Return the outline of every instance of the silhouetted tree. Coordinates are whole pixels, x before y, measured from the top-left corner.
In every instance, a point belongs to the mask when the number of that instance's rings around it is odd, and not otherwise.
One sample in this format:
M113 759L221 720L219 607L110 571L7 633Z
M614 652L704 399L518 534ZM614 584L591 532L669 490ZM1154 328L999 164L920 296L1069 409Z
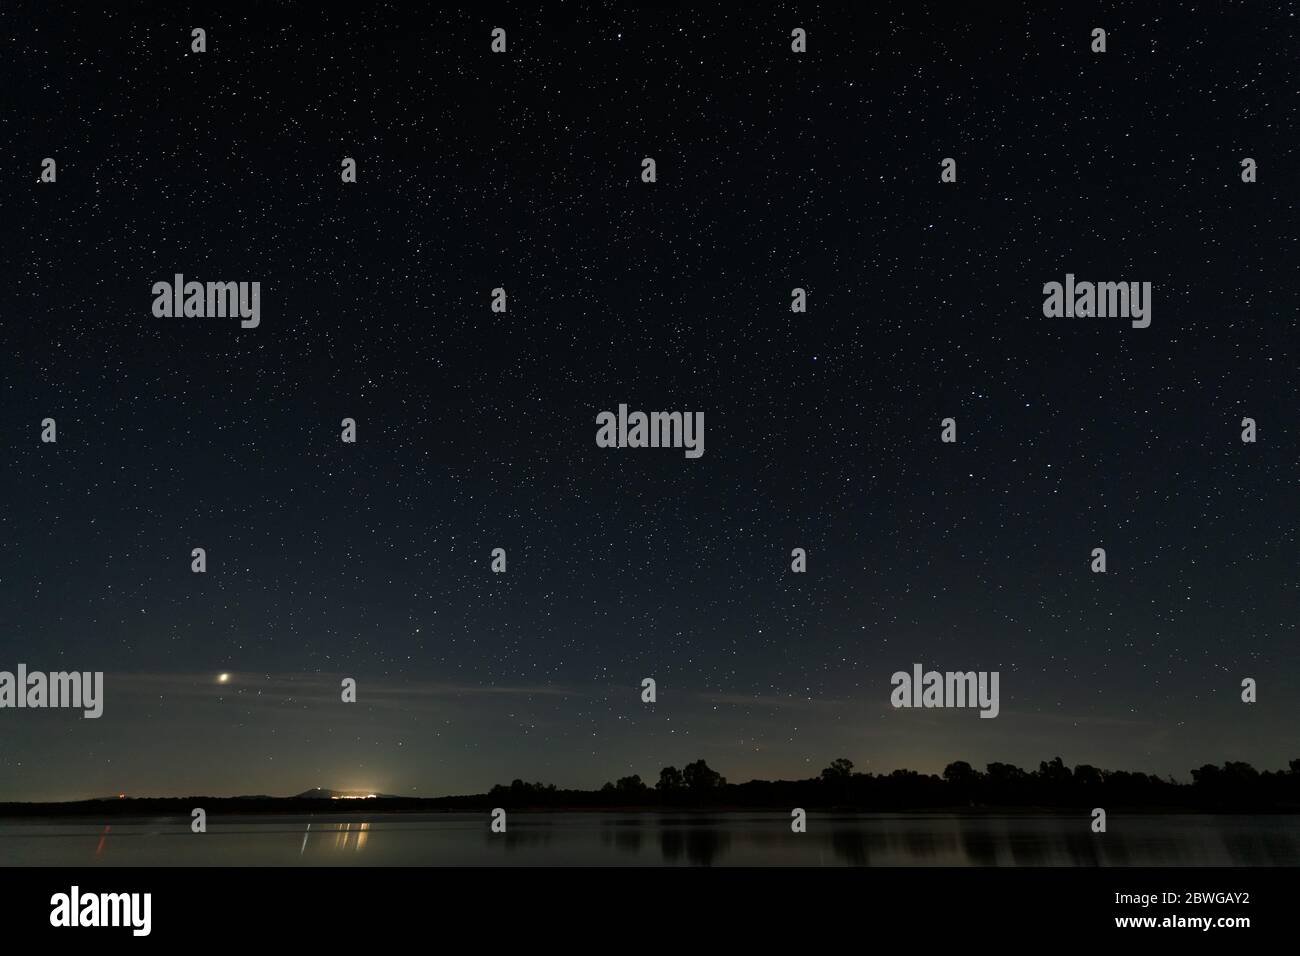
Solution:
M702 758L684 767L682 774L683 781L686 787L693 791L708 791L721 787L726 785L725 778L710 768Z
M943 772L943 778L950 783L956 785L967 785L972 783L980 776L967 761L956 761L947 765Z
M684 788L683 774L678 769L672 766L664 767L660 772L659 780L655 788L660 791L667 792L677 791Z
M1206 786L1214 786L1220 780L1221 773L1217 765L1207 764L1199 768L1191 770L1191 776L1195 785Z
M1076 783L1085 786L1092 787L1101 785L1103 779L1101 771L1094 766L1081 764L1075 767L1073 776Z
M851 776L854 764L846 758L835 758L830 765L821 771L821 779L828 781L842 781L847 779Z
M987 773L990 779L997 782L1022 782L1027 775L1023 769L1013 765L996 762L987 764Z
M978 801L982 777L967 761L955 761L946 766L942 775L947 787L952 793L951 803L973 804Z
M1229 761L1224 763L1223 772L1229 781L1240 782L1255 782L1259 777L1259 773L1251 764L1244 762Z
M1072 778L1071 770L1064 765L1061 757L1057 756L1050 762L1040 762L1038 776L1045 782L1053 784L1065 784L1070 782Z

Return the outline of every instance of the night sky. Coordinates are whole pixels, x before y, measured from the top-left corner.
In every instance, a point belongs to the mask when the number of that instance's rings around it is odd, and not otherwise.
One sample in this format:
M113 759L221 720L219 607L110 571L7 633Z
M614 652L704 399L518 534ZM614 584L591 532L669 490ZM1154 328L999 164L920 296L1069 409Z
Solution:
M869 772L1050 759L1178 776L1231 758L1274 770L1300 754L1297 142L1300 62L1295 4L783 4L701 11L566 3L530 10L474 4L460 14L359 4L351 15L270 3L245 16L162 3L95 11L9 3L0 15L0 423L0 669L106 671L104 712L0 710L0 799L297 792L316 786L427 796L481 791L516 777L581 787L703 758L730 780L810 776L841 755ZM1001 711L892 709L890 675L912 666L1001 673ZM705 453L596 447L596 414L630 409L705 412ZM1120 318L1043 318L1043 283L1077 278L1154 284L1151 328ZM261 281L261 320L153 317L151 285L179 274L198 281ZM1242 678L1258 679L1258 704L1240 701ZM940 183L942 158L957 159L958 183ZM1108 573L1089 572L1092 548L1106 548ZM207 53L190 53L192 27L207 29ZM342 678L358 680L358 703L340 702ZM942 418L956 418L958 443L940 443ZM808 312L791 313L791 288L807 289ZM39 183L43 157L57 160L57 183ZM808 573L790 572L794 547L808 549ZM190 572L192 548L207 549L207 574ZM1242 417L1257 419L1258 443L1241 442ZM640 702L642 678L657 680L658 703ZM1107 53L1090 52L1092 28L1107 29ZM807 29L808 53L791 52L792 28ZM341 182L342 158L357 159L358 183ZM357 444L340 441L342 418L356 418ZM490 311L492 288L506 288L508 312ZM41 443L43 418L57 420L57 444ZM509 36L505 55L489 50L495 26ZM641 182L642 158L656 159L657 183ZM1242 158L1258 162L1258 182L1242 183ZM508 553L506 574L490 571L494 547Z

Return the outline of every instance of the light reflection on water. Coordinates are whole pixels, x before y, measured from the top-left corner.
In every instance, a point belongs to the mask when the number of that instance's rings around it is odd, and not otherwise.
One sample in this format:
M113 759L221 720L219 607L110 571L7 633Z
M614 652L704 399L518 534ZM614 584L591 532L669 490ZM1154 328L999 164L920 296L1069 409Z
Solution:
M558 813L510 813L506 834L491 834L488 814L378 814L359 819L322 816L210 817L205 834L193 834L184 819L115 819L113 823L73 821L0 821L0 865L207 865L518 865L865 866L1111 866L1300 865L1300 816L1110 815L1106 834L1092 834L1089 817L860 814L809 814L807 833L790 833L788 814L747 812L714 814Z

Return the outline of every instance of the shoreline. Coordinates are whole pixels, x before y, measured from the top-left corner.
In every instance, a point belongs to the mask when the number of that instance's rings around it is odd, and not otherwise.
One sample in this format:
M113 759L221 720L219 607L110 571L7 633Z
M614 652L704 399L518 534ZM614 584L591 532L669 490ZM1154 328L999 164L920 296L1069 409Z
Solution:
M493 807L488 803L430 805L419 798L392 800L254 801L239 798L149 798L76 802L63 804L0 804L0 822L57 820L94 822L109 818L175 818L189 824L192 808L202 807L210 817L254 819L281 816L335 818L463 815L489 813ZM868 817L1061 818L1091 813L1089 807L998 806L901 808L808 805L805 809L812 814ZM790 806L673 806L651 805L604 806L562 805L505 807L511 815L559 815L564 814L698 817L723 816L732 817L745 814L789 814ZM1106 808L1111 815L1144 816L1284 816L1300 814L1300 807L1238 808L1209 808L1177 806L1118 805Z

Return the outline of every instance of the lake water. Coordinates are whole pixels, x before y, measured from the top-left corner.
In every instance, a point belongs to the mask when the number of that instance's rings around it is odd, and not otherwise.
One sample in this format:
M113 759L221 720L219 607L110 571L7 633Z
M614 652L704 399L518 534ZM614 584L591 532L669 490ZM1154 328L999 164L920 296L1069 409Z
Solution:
M862 814L809 814L807 833L792 834L788 814L759 812L704 814L657 813L510 813L507 834L490 834L487 814L411 814L209 817L207 834L192 834L187 821L119 818L108 822L0 820L0 865L209 866L642 865L793 866L1113 866L1300 865L1300 816L1110 815L1107 834L1091 834L1089 817Z

